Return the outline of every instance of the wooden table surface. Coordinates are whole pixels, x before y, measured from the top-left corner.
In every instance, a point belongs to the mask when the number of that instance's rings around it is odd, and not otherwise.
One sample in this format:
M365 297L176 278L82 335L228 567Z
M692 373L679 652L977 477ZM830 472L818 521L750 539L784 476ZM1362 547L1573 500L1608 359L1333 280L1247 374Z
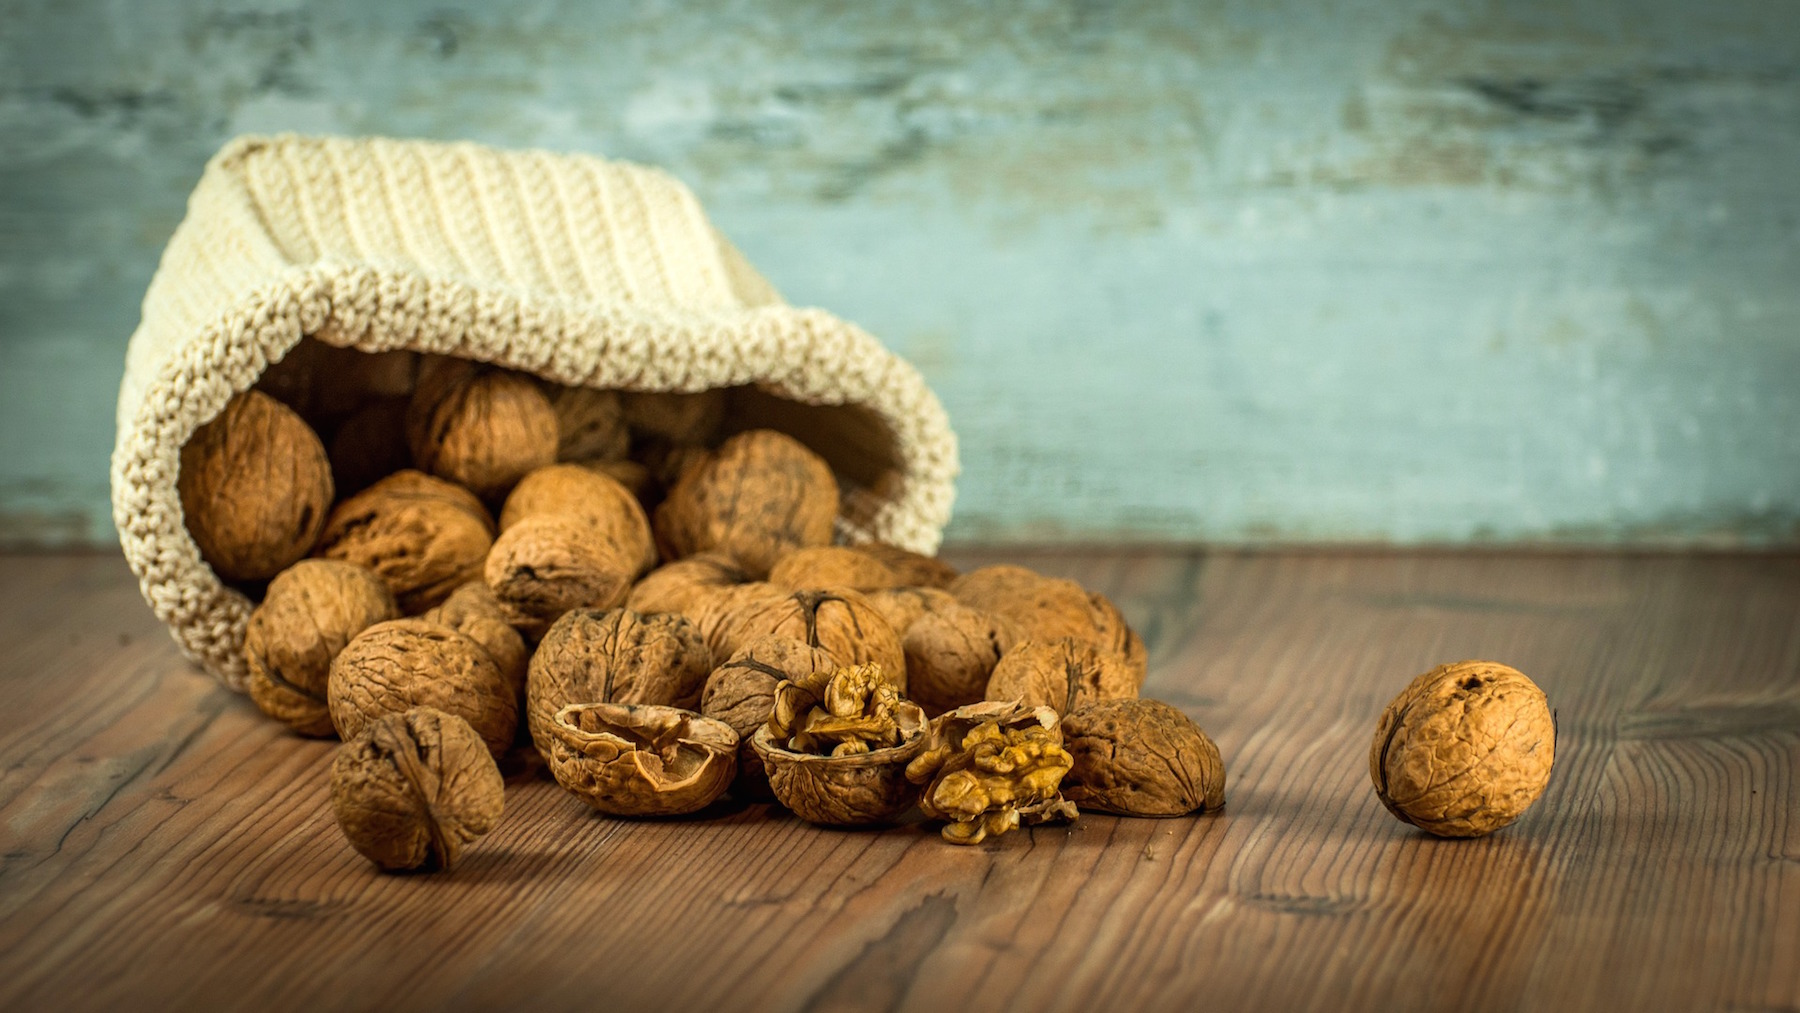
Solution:
M960 554L964 565L1010 557L1114 596L1151 644L1149 693L1186 708L1220 743L1230 773L1225 811L1163 822L1092 815L958 849L921 824L874 832L822 831L754 804L672 822L631 822L599 817L527 768L510 777L504 821L450 875L382 876L347 847L329 812L326 771L334 745L293 738L184 662L141 602L122 561L108 556L0 558L0 1008L706 1010L1672 1009L1797 1010L1800 1001L1800 557L1167 552L1129 554ZM1437 841L1393 820L1374 799L1367 774L1368 740L1385 701L1433 663L1475 657L1505 661L1535 677L1560 712L1557 768L1545 797L1515 825L1485 840Z

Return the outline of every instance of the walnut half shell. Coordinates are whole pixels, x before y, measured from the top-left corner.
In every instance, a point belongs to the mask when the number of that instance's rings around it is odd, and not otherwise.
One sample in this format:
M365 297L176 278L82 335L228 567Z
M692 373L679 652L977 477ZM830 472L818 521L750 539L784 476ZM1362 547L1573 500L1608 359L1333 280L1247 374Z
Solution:
M593 703L564 706L555 715L548 761L550 771L557 783L600 812L622 816L673 816L699 811L723 795L735 776L738 735L725 723L671 706Z
M891 822L914 806L919 789L906 779L907 766L924 746L926 727L922 710L914 703L898 700L871 665L839 670L828 678L811 678L800 684L783 681L777 688L775 711L769 722L757 730L751 744L765 766L773 793L782 804L810 823L835 826L867 826ZM895 746L845 750L839 736L821 735L820 721L843 723L851 710L881 719ZM827 748L835 755L803 751L794 747Z

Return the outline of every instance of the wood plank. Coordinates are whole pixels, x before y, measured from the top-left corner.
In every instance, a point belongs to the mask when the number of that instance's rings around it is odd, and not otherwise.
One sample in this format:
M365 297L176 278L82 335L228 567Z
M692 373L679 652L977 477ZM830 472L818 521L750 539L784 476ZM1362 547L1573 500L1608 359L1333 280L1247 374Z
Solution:
M1800 557L1177 552L1018 554L963 552L963 565L1011 558L1112 594L1151 644L1150 692L1188 710L1218 739L1231 775L1223 814L1164 822L1093 815L959 850L921 824L868 833L822 831L760 806L728 806L677 821L619 821L593 815L520 760L510 764L507 816L452 875L378 875L345 845L330 816L324 775L333 746L290 737L180 660L116 558L0 556L0 1009L56 1007L594 1008L941 1009L1432 1008L1795 1009L1800 999ZM1520 823L1485 840L1438 842L1392 820L1373 798L1366 773L1368 738L1385 700L1427 666L1469 656L1508 661L1540 681L1559 710L1559 765L1547 795Z

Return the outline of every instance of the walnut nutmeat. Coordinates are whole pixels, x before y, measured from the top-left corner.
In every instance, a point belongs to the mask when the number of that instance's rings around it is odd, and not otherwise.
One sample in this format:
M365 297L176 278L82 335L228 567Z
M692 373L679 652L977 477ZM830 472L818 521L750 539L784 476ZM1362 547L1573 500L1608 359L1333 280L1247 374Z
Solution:
M946 822L940 834L951 843L974 844L1022 825L1077 818L1077 807L1060 794L1059 787L1073 760L1064 749L1057 715L1052 709L1004 702L983 702L952 710L933 721L925 749L906 767L907 779L924 786L919 806L928 817Z

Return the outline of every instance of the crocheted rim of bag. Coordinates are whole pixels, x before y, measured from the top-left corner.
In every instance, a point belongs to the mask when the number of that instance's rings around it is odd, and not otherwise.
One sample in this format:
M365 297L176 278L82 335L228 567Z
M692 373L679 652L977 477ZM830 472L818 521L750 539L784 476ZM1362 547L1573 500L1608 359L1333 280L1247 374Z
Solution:
M112 461L113 510L121 546L144 598L186 655L234 690L245 689L244 632L254 601L216 576L187 531L177 490L180 451L193 433L306 337L365 352L410 351L452 355L524 371L566 385L646 391L686 391L749 386L803 405L858 405L879 420L892 435L896 480L872 492L880 501L866 526L839 525L843 541L877 539L920 552L935 552L950 514L958 465L956 439L941 404L916 369L857 327L825 311L776 303L735 312L688 312L627 305L573 306L410 270L321 263L291 269L237 301L173 351L147 379L135 333L121 390L119 430Z

